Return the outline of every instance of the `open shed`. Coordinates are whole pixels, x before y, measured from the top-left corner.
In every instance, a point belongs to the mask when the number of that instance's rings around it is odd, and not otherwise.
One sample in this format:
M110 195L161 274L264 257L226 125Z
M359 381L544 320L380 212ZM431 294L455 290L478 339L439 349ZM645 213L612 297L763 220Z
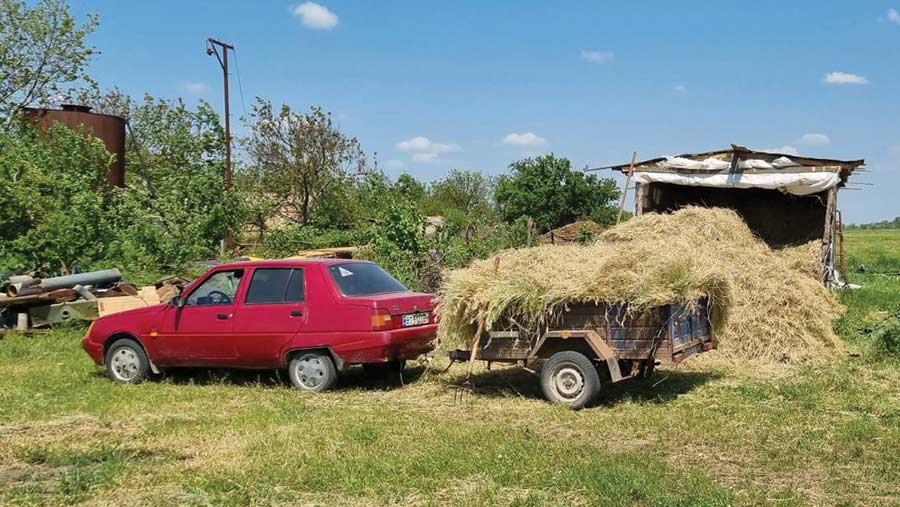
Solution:
M838 225L837 193L847 182L853 171L864 164L864 160L845 160L823 159L753 150L733 144L729 149L664 157L608 167L630 175L635 184L635 216L647 212L670 212L689 205L732 208L739 213L754 233L775 249L817 241L822 241L822 282L830 285L835 282L835 236Z

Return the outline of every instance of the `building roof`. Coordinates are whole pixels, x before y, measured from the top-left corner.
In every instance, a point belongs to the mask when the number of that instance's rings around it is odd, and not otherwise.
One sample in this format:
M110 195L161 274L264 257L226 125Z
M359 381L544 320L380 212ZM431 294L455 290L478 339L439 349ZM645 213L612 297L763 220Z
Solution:
M705 152L680 154L674 157L660 157L634 162L635 170L644 171L649 170L656 171L705 173L728 172L738 167L739 162L750 160L759 160L767 162L771 162L783 157L787 158L798 165L790 168L792 172L805 169L811 172L827 170L840 172L841 184L845 183L855 169L865 164L865 159L853 160L843 160L807 157L789 154L755 150L732 144L730 148ZM700 161L712 158L730 162L730 169L715 169L659 168L658 163L663 162L672 158L676 158ZM594 168L587 170L611 169L626 173L630 170L631 162ZM765 169L741 168L740 171L746 173L770 171L772 169Z

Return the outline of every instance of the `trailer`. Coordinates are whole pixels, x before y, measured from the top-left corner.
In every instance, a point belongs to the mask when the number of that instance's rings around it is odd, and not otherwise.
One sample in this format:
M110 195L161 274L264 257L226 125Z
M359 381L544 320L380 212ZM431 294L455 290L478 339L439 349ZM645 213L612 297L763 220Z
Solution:
M513 363L527 368L541 363L540 378L543 394L548 401L579 409L594 403L599 395L603 381L617 383L632 379L649 377L657 364L678 364L692 356L711 350L714 346L709 303L705 299L689 307L673 304L640 311L629 311L628 305L584 304L571 304L557 315L542 332L534 332L511 321L505 321L482 333L474 350L474 359L488 362ZM449 353L452 361L471 361L472 351L458 349Z

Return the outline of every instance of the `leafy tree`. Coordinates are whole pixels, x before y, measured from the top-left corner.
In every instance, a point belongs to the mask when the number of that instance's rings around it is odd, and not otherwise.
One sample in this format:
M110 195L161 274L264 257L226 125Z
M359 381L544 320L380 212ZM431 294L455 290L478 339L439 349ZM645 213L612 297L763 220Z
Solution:
M470 171L452 170L448 176L431 184L426 210L430 213L446 215L454 210L471 219L487 215L490 211L491 205L490 203L493 183L490 178L476 171Z
M148 95L140 104L128 99L114 106L127 114L132 137L126 159L127 169L132 176L127 179L128 188L116 214L117 246L120 256L128 263L160 263L178 265L210 255L218 249L227 229L235 229L242 218L241 196L237 191L226 192L224 185L224 134L218 115L208 103L201 102L195 110L188 109L181 100L169 101L154 98Z
M94 31L98 25L97 15L89 15L81 25L72 17L64 0L38 0L30 9L25 2L13 0L0 0L0 116L9 117L23 107L38 103L53 102L56 96L62 93L65 85L79 80L90 81L86 68L96 53L95 49L87 44L86 37Z
M509 224L522 217L531 217L539 229L546 231L582 219L591 219L603 224L612 224L615 220L616 210L615 203L621 194L614 180L608 178L600 179L595 176L572 170L570 161L551 154L517 161L510 166L511 174L499 176L494 196L501 215Z
M348 178L365 172L366 158L357 139L344 135L334 124L330 113L326 113L319 107L312 107L307 114L294 113L286 104L277 111L269 101L259 98L251 113L251 132L244 142L256 171L268 192L261 197L273 200L278 203L278 209L284 210L288 218L296 219L302 226L310 223L313 206L335 186L345 184Z
M108 256L108 247L112 229L108 210L114 203L114 191L107 187L106 174L112 159L101 141L61 125L56 125L42 135L28 127L17 127L0 134L0 269L27 270L38 268L51 273L76 267L89 268Z
M402 173L397 179L395 186L400 193L402 197L410 202L421 203L424 199L426 195L426 189L424 184L408 173Z

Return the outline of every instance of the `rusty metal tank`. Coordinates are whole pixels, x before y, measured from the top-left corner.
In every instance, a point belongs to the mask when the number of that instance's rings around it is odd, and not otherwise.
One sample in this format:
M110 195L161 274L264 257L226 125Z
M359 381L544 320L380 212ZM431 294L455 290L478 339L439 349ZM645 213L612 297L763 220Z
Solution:
M61 123L73 129L79 129L83 128L94 136L103 141L107 150L117 157L111 166L107 175L108 183L112 186L125 187L125 119L121 117L112 115L92 113L89 106L63 104L60 109L30 108L25 109L26 116L40 128L45 130L55 123Z

